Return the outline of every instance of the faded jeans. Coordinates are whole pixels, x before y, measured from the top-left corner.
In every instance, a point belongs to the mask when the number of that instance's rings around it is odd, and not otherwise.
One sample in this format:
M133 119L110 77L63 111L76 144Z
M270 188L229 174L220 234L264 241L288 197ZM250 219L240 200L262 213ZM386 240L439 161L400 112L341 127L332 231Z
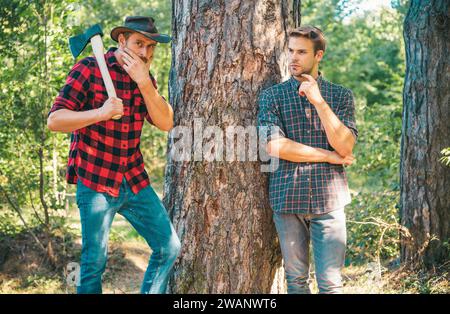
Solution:
M290 214L274 213L273 216L279 239L284 263L288 292L290 294L304 294L311 293L309 286L309 247L311 241L312 243L316 278L319 290L319 293L342 293L342 286L341 269L344 265L345 260L346 240L346 226L344 208L324 214Z
M153 251L141 285L141 293L165 293L170 272L180 250L180 242L164 206L151 186L146 187L134 195L124 176L120 190L119 197L113 197L106 193L101 193L87 187L78 180L76 198L80 212L82 232L82 245L80 275L80 279L77 294L93 293L102 293L102 286L101 279L106 267L107 258L108 238L113 219L117 212L126 218L136 230L146 241Z

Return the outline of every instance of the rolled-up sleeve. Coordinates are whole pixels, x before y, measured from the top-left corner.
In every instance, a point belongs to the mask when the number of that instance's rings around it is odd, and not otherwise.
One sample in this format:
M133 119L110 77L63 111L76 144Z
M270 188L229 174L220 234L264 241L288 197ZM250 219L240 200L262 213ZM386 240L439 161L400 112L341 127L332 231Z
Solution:
M351 90L345 90L344 93L343 99L339 105L338 110L336 114L342 123L351 130L357 140L358 135L358 131L356 126L355 113L355 109L354 98L353 94Z
M66 109L74 111L81 111L87 99L87 95L90 87L90 79L91 71L89 67L90 60L84 59L75 64L69 73L64 86L63 86L55 100L48 114L48 117L51 113L61 109Z
M273 100L273 96L269 90L264 90L261 94L259 100L259 105L258 116L257 121L259 129L265 131L263 132L267 137L267 142L282 137L286 137L286 135L278 108L276 104Z

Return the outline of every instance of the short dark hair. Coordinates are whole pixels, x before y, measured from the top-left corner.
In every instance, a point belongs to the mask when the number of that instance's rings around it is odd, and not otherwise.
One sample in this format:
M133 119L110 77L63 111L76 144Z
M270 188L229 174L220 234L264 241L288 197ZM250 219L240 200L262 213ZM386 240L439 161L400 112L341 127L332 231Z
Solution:
M318 50L322 50L325 51L326 45L326 40L324 35L322 31L318 28L314 26L306 25L305 25L294 29L289 32L288 37L288 38L295 37L302 37L310 39L313 43L314 47L314 52L315 54Z
M127 39L135 32L129 31L123 31L125 32L120 33L124 35L125 39L125 40L129 40Z

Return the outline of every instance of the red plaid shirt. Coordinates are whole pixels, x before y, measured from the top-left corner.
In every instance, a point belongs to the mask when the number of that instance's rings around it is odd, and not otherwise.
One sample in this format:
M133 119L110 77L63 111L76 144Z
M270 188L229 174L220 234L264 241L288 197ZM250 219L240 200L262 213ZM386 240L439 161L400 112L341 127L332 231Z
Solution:
M114 54L115 48L110 48L105 56L107 65L116 89L117 97L123 100L124 114L121 119L104 121L96 123L72 132L66 178L68 183L76 184L78 179L88 187L99 192L105 192L115 197L119 196L119 191L124 175L132 190L135 194L151 183L144 167L143 157L140 150L140 137L143 125L144 119L153 124L148 112L142 95L136 84L118 62ZM108 97L96 60L92 57L87 57L76 64L70 72L48 115L53 112L60 109L68 109L74 111L85 111L101 107ZM156 82L151 75L153 83L156 89Z

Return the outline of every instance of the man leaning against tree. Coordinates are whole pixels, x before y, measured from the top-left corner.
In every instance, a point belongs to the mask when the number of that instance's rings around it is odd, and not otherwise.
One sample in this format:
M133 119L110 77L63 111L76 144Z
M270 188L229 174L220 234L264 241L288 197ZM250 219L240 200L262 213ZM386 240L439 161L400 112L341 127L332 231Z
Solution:
M284 262L288 293L310 293L309 280L310 261L309 247L312 243L316 279L320 293L342 293L343 288L341 270L344 265L346 245L346 225L344 207L351 202L344 165L351 165L354 160L352 152L358 134L355 122L353 96L351 90L325 80L318 68L325 52L326 42L323 32L319 28L311 26L302 26L290 32L288 38L288 57L291 79L271 87L263 91L260 97L258 119L258 126L269 129L267 149L269 155L279 158L279 165L269 176L269 197Z

